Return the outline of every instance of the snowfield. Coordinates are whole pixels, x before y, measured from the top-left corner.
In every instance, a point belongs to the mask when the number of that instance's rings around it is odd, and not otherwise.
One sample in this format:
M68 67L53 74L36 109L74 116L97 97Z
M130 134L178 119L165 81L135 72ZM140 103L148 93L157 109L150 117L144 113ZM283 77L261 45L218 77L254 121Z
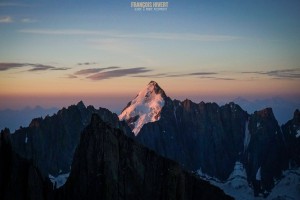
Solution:
M156 93L156 87L159 87L156 82L152 81L142 90L139 93L134 100L131 101L129 106L125 109L122 112L119 116L119 121L125 120L127 121L134 118L138 118L136 119L138 120L130 122L131 127L133 127L133 131L135 135L137 135L145 123L154 122L160 119L160 114L161 110L165 103L163 97L161 93Z
M300 200L300 168L287 170L283 172L283 178L277 182L276 182L275 186L267 198L259 197L254 197L253 189L248 185L246 172L244 168L242 163L236 162L235 166L233 171L226 182L222 182L215 178L207 176L200 171L202 170L198 170L197 173L201 178L208 181L212 184L222 189L227 194L233 197L237 200L295 200Z

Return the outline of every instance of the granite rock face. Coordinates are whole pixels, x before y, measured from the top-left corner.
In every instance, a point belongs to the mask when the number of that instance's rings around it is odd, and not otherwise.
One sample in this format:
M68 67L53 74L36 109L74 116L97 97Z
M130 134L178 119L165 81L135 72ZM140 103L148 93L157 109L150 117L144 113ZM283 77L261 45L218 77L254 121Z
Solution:
M282 131L284 135L287 149L287 154L286 161L287 167L291 168L300 166L300 111L297 109L294 113L293 119L289 120L286 124L282 125Z
M39 118L33 119L29 126L29 127L19 129L15 133L11 135L13 150L26 159L32 160L35 166L36 166L40 169L43 176L47 176L51 174L55 176L61 173L65 173L69 172L75 149L79 142L81 132L85 126L89 124L92 114L95 113L99 114L103 120L115 127L123 129L125 133L132 134L128 127L119 122L117 115L112 113L108 110L103 108L96 109L91 106L86 107L81 101L77 105L73 105L62 109L52 116L48 116L43 119Z
M201 172L225 181L234 169L235 162L241 162L244 166L246 170L249 183L256 188L258 170L260 169L260 185L257 191L264 190L268 192L274 187L274 180L279 179L283 170L287 169L288 156L293 157L294 163L297 163L299 146L299 139L296 138L299 122L297 116L287 124L285 130L290 130L293 126L293 132L288 141L291 145L285 143L285 138L274 116L271 108L267 108L250 115L241 109L238 105L231 103L221 106L214 103L202 103L196 104L189 100L181 102L168 99L162 111L160 120L156 122L145 124L135 139L146 146L154 150L159 154L169 158L178 162L187 169L193 171L201 169ZM289 150L290 153L287 152L287 145Z
M52 185L49 179L44 179L37 168L29 161L21 157L13 151L12 146L11 148L10 134L9 130L5 129L6 130L1 131L0 140L0 199L5 200L17 199L20 200L25 200L29 199L34 200L45 200L53 198L52 194Z
M227 104L223 106L219 106L215 103L206 103L202 102L197 104L189 100L181 102L176 100L172 101L170 98L166 98L164 106L161 113L161 119L157 122L145 124L135 139L138 141L162 155L177 161L187 169L194 171L200 169L205 173L223 180L227 178L232 171L235 163L240 158L244 148L243 142L246 126L246 122L248 118L248 114L237 105L233 103Z
M208 183L181 169L179 165L172 161L157 155L156 153L144 147L125 135L118 129L113 128L101 120L99 116L93 114L91 122L84 130L81 136L80 142L76 150L69 178L64 186L57 191L56 198L59 199L145 199L143 200L152 199L190 199L230 199L232 198L224 194L222 190Z
M256 190L266 190L268 193L274 186L274 179L278 179L281 175L281 173L284 168L284 161L286 154L283 135L276 119L275 118L271 108L267 108L260 111L255 112L250 116L249 121L249 126L248 126L251 137L248 147L244 155L244 163L247 173L248 181L253 184L255 192L260 192ZM261 186L257 186L257 180Z
M255 189L259 193L263 190L270 191L274 185L274 180L279 179L283 170L287 169L289 165L299 166L299 158L300 152L299 147L300 133L299 110L295 112L294 119L288 122L281 130L271 108L267 108L256 112L250 115L238 105L232 102L226 105L220 106L215 103L195 103L189 100L180 101L176 100L171 100L159 86L155 83L156 87L162 91L164 100L164 105L161 110L159 120L144 124L140 131L135 133L134 139L163 156L176 161L182 165L185 169L193 171L200 170L202 173L218 179L224 181L228 179L230 174L234 171L234 166L236 162L240 162L246 169L248 181ZM136 124L129 122L131 127Z

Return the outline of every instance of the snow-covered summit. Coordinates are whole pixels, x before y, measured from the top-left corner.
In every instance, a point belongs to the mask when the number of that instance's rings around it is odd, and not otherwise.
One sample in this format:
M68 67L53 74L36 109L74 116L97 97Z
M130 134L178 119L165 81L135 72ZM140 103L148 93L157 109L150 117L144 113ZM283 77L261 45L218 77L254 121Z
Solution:
M119 120L125 120L129 125L133 131L135 135L137 135L145 123L154 122L160 119L160 114L161 110L165 103L165 99L166 95L165 93L155 81L151 81L146 87L142 89L134 99L130 102L128 104L119 116Z

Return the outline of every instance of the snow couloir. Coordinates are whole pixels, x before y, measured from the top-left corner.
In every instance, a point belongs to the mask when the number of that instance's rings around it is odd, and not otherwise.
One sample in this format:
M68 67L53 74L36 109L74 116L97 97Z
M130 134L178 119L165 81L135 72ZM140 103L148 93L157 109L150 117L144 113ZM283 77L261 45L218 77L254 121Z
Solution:
M155 81L151 81L146 87L142 89L134 99L130 102L128 104L124 109L119 116L119 120L125 120L129 125L135 135L137 135L145 123L154 122L160 119L160 113L165 103L165 97L166 97L165 93L159 86Z

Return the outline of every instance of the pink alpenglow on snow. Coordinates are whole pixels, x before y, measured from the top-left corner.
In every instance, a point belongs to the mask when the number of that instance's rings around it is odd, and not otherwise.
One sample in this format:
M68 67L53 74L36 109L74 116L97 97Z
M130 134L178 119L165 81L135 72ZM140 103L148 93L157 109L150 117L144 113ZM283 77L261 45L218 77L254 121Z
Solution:
M135 98L130 102L128 104L119 116L119 120L125 120L129 125L135 135L137 135L145 123L158 121L160 118L160 113L165 103L164 99L166 96L165 92L163 91L155 81L151 81L145 88L141 90Z

